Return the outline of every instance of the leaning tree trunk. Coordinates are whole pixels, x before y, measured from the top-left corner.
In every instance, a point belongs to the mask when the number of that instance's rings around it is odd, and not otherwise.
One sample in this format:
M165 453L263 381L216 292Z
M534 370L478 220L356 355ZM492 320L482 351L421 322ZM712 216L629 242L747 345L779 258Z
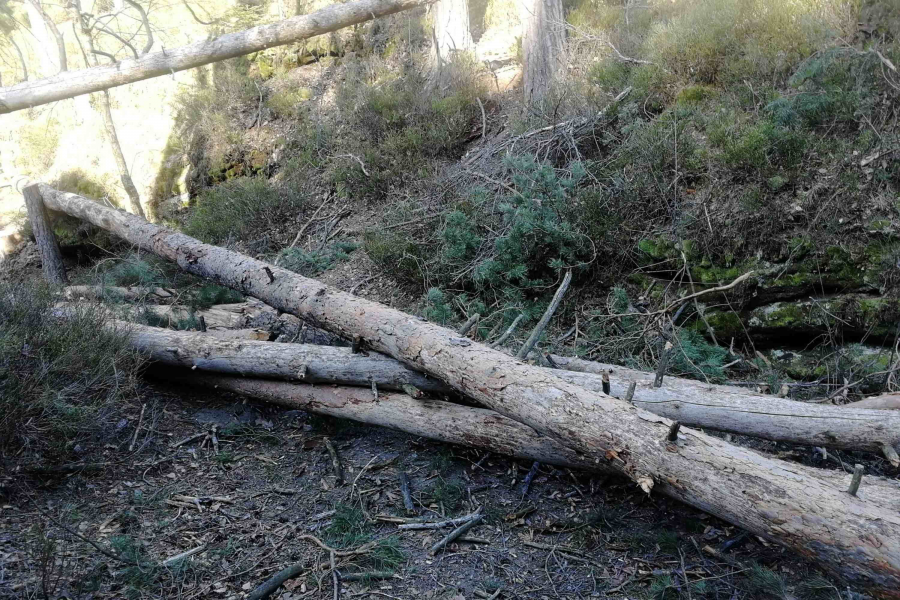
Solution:
M524 100L526 107L536 106L544 97L560 69L564 67L565 37L565 16L561 0L523 0L521 4L523 66L523 80Z
M289 408L380 426L443 442L479 448L502 454L549 464L611 474L617 472L608 465L596 462L514 420L487 409L470 407L438 400L416 400L405 394L390 393L380 394L377 399L367 389L335 386L321 386L191 373L153 368L149 373L159 378L238 394ZM900 497L895 484L886 478L866 477L865 488L858 492L865 497L895 511L900 511ZM834 487L846 487L850 480L850 474L794 465L797 475L828 480Z
M900 443L900 413L803 403L773 397L744 394L737 388L707 385L694 381L669 377L662 388L653 388L653 374L612 366L611 394L623 398L631 381L637 385L632 401L637 406L688 425L731 432L784 442L879 452ZM131 342L135 348L161 363L230 375L359 386L369 386L373 380L379 388L402 390L407 383L424 391L446 393L452 391L440 381L423 375L386 356L375 353L353 353L350 348L297 344L230 342L210 339L203 334L132 325ZM568 382L595 392L603 391L603 377L594 374L553 370L547 372Z
M370 20L431 3L435 0L358 0L354 2L334 4L312 13L185 46L145 55L137 59L126 59L112 64L76 71L0 89L0 114L10 112L102 90L216 62L331 32Z
M870 498L852 496L828 479L800 470L793 464L769 458L690 428L677 429L671 421L614 398L564 382L543 369L525 364L489 347L458 336L454 332L368 300L353 296L292 272L220 247L213 246L70 193L63 193L41 185L46 206L105 228L135 245L174 261L185 271L211 279L347 338L359 337L364 343L444 382L495 411L523 423L598 462L627 475L648 493L655 488L817 561L848 582L885 597L900 598L900 513Z

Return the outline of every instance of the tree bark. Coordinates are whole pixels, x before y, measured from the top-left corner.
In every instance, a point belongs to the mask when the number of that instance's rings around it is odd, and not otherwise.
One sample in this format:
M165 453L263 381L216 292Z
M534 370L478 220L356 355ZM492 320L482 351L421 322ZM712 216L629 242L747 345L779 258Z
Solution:
M269 403L388 428L447 443L479 448L505 455L553 465L610 474L617 472L608 465L596 462L514 420L487 409L470 407L438 400L416 400L405 394L384 393L377 400L367 389L335 386L316 386L305 384L190 373L178 370L151 369L151 375L189 385L214 388L221 391L228 391ZM888 479L870 476L865 479L860 493L865 499L900 512L900 501L895 484ZM835 487L843 489L850 484L851 474L838 471L826 471L800 465L792 465L799 477L821 478Z
M20 84L0 90L0 114L10 112L102 90L212 63L323 34L409 9L429 4L435 0L359 0L345 4L337 3L310 14L294 17L280 22L222 36L215 39L153 53L138 58L76 71L72 71L52 77Z
M52 19L42 6L40 0L27 0L32 7L40 16L48 29L55 38L58 55L59 69L60 73L67 71L67 56L64 39L62 34ZM0 106L2 106L2 101L0 101Z
M441 382L411 369L390 358L376 353L354 354L351 348L300 344L284 344L262 341L230 341L210 338L207 334L168 330L140 325L119 323L116 325L131 332L130 340L133 346L156 362L171 366L178 366L223 374L300 381L307 383L325 383L365 387L367 394L372 395L370 388L373 381L379 389L403 390L403 385L410 385L427 392L450 392L449 388Z
M529 107L539 104L554 81L556 75L564 65L565 39L565 16L561 0L522 0L521 13L523 30L522 45L524 62L523 71L524 104Z
M67 284L68 280L58 241L54 232L40 191L37 185L30 185L24 188L23 193L28 215L42 262L42 269L46 280L51 283L61 285Z
M177 263L185 271L214 280L349 339L359 336L370 347L445 382L480 403L556 439L572 449L627 476L648 493L654 488L785 546L827 568L847 582L884 597L900 598L900 513L874 501L850 496L827 479L797 469L797 465L775 460L683 426L676 442L667 441L672 422L625 402L564 382L541 368L528 365L498 351L456 336L455 332L232 251L207 244L73 194L60 192L41 184L41 192L48 207L85 220L119 235L133 244Z
M900 414L877 410L804 403L772 397L743 394L740 389L708 385L693 381L668 378L662 388L652 388L653 374L613 367L611 395L623 397L630 381L640 384L632 402L637 406L688 425L713 429L791 443L880 452L884 443L894 446L900 445ZM425 376L386 356L375 353L355 354L348 348L295 344L231 342L211 340L206 335L134 325L133 345L157 362L223 374L368 387L373 379L379 389L402 390L405 383L432 393L451 393L451 389L442 382ZM595 374L548 370L551 374L595 393L603 390L602 376ZM220 321L207 316L207 323Z
M453 53L470 50L473 44L470 29L470 24L468 4L468 0L438 0L433 8L434 14L434 31L437 45L435 49L439 52L438 59L447 61Z

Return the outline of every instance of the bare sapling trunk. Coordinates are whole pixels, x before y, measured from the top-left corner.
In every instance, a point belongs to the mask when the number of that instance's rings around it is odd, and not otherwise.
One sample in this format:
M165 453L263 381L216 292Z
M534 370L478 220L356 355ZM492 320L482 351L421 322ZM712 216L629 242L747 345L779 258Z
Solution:
M44 9L40 0L27 0L29 4L33 7L34 11L39 14L47 29L52 34L55 39L57 49L59 72L67 72L67 56L64 39L62 34L51 17Z
M537 107L556 78L557 73L564 67L565 39L565 15L561 0L522 0L520 11L523 29L522 34L522 48L524 61L523 72L523 80L524 100L526 107Z
M177 263L184 271L208 278L349 339L358 338L369 347L443 381L487 407L527 425L595 461L628 476L648 494L653 488L785 546L822 565L849 583L884 597L900 598L900 512L871 498L851 496L829 479L683 426L674 440L669 440L674 423L623 401L564 382L552 374L479 343L457 336L455 332L368 300L353 296L292 272L149 223L133 215L109 209L87 199L41 185L45 205L111 231L135 245Z
M113 119L109 91L104 89L99 92L95 97L100 106L99 110L105 133L116 164L122 186L129 199L132 212L141 217L145 217L138 191L132 180L124 153L121 146ZM84 59L87 66L98 67L97 51L93 39L92 33L86 22L86 17L82 14L80 0L74 0L71 5L71 13L75 21L74 29L77 36L80 29L80 43L84 52Z

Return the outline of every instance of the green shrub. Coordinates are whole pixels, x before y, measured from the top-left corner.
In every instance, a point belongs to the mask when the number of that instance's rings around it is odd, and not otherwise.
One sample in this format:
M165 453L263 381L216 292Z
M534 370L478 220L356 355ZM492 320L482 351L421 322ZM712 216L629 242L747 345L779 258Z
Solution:
M59 175L54 182L54 187L58 190L77 194L92 199L111 204L117 207L119 206L119 199L112 186L107 182L100 181L87 173L81 169L71 169Z
M106 429L122 402L134 396L140 358L127 342L126 332L109 328L105 314L95 306L77 307L64 319L52 315L56 299L55 290L40 284L0 284L0 449L5 453L24 446L38 452L46 452L51 459L65 459L77 442L86 442Z
M185 233L209 243L218 244L233 242L242 239L253 232L268 229L290 217L299 209L298 199L281 194L263 177L247 177L234 179L204 190L195 200L193 210L185 226Z
M360 246L353 242L339 242L320 250L306 251L296 247L283 250L280 254L282 266L297 273L311 278L332 267L338 262L350 259L350 254Z
M709 343L697 331L690 329L678 329L677 342L672 351L670 366L671 371L680 375L700 379L707 379L712 382L721 382L725 380L723 366L728 355L727 350Z
M843 0L820 0L813 2L778 2L771 0L689 0L673 4L674 14L671 19L655 26L647 42L647 56L683 78L704 83L740 81L746 77L757 78L786 77L795 65L829 42L845 35L852 35L855 24L854 3Z
M191 300L191 307L199 309L205 309L214 305L223 304L238 303L243 301L244 297L240 292L214 284L203 284Z
M266 105L274 112L276 116L284 118L298 118L302 113L302 108L312 97L312 91L308 88L299 88L295 89L280 89L273 92L266 100Z
M570 165L571 177L561 177L550 165L538 163L533 157L508 158L507 164L511 171L516 193L502 199L498 206L503 218L504 232L493 241L494 251L492 256L479 262L474 270L473 281L484 286L495 286L501 281L508 285L523 288L545 287L550 283L549 275L562 269L580 266L592 260L590 240L563 216L567 200L585 171L579 163Z
M363 511L356 507L344 503L337 505L331 524L325 531L325 541L339 548L347 548L357 546L368 541L371 536L371 528Z
M377 264L398 279L412 283L421 283L421 269L419 265L419 259L422 253L421 248L415 243L397 234L381 231L367 231L363 237L363 247L367 255Z
M415 63L406 64L399 72L373 61L359 61L348 63L345 76L336 90L335 104L343 135L334 141L337 157L331 171L331 179L345 195L380 199L393 187L428 174L429 159L457 156L466 137L470 134L473 122L481 118L476 98L485 94L480 64L468 54L457 54L444 66L438 86L426 77L427 69L418 69Z
M426 318L431 321L445 326L451 319L453 315L453 310L448 301L446 294L441 290L437 288L430 288L426 295L426 307L424 313Z

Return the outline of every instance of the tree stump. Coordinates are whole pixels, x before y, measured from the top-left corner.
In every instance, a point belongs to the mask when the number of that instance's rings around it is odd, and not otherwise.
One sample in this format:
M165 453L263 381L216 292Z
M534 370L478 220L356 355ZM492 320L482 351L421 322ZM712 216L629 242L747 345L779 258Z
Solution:
M28 185L23 191L26 206L33 233L40 253L44 276L47 281L54 284L64 285L68 284L66 272L58 242L50 223L49 216L40 191L37 185Z

